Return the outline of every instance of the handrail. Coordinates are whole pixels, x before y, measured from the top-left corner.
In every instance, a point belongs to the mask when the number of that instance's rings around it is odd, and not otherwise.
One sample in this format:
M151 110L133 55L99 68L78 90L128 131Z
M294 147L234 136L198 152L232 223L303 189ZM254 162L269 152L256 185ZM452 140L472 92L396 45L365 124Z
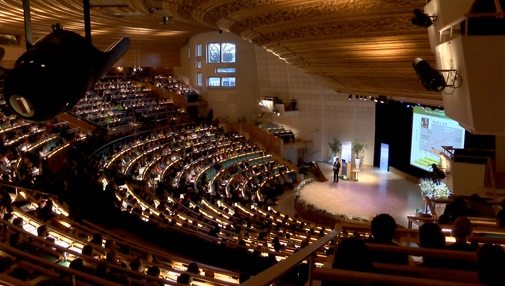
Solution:
M482 285L480 284L468 283L429 279L423 278L399 276L394 275L382 274L354 271L337 269L327 268L317 268L313 271L314 279L321 280L326 280L334 282L352 283L358 285L371 285L382 284L396 286L410 285L413 286L427 286L425 285L434 286L454 286L477 285Z
M477 18L498 17L505 17L505 12L494 12L492 13L469 13L462 16L454 20L442 27L439 31L441 33L466 20L470 18Z
M111 281L103 279L99 277L88 274L80 271L65 267L55 263L52 263L51 266L53 269L61 273L66 273L80 277L88 281L93 281L91 282L96 283L99 285L104 285L119 286L120 284L115 283ZM0 243L0 249L5 251L18 257L22 257L23 259L30 260L43 265L49 263L44 259L36 256L17 249L9 246L3 243Z
M166 129L191 125L197 125L200 123L185 123L181 124L168 126L165 126L152 129L136 133L126 136L117 139L107 143L93 152L92 156L96 155L98 152L102 150L115 143L117 143L128 138L134 138L143 134L147 134L151 132L154 132Z
M335 238L340 232L333 230L315 242L302 249L296 253L290 256L284 260L267 269L243 283L244 286L248 286L267 285L276 279L280 277L285 274L292 269L298 266L299 263L311 256L318 250L322 247L329 241Z

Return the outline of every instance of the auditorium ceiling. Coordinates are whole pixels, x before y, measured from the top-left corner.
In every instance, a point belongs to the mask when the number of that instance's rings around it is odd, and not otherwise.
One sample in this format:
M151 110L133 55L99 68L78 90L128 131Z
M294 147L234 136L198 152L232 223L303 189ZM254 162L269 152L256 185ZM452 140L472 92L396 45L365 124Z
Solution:
M412 10L426 5L426 0L335 0L331 1L309 0L90 0L93 43L103 49L120 37L126 36L131 37L134 49L139 53L170 53L174 62L165 59L164 65L178 65L180 50L191 36L202 32L216 30L232 33L269 51L288 63L313 76L324 86L341 92L362 95L384 95L400 100L441 104L441 94L424 91L410 63L416 57L421 57L434 64L436 58L431 51L426 29L411 24ZM58 22L67 29L83 34L82 0L31 0L31 8L34 39L49 33L51 24ZM22 35L22 0L0 0L0 30L2 34L10 33Z

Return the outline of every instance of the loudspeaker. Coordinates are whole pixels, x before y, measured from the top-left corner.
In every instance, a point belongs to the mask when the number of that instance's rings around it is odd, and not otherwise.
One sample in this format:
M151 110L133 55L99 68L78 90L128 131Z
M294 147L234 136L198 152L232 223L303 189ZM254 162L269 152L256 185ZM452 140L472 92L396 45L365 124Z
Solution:
M421 58L416 58L412 63L414 69L423 86L429 91L440 92L444 90L446 86L446 82L444 77L441 72L435 69L426 61Z

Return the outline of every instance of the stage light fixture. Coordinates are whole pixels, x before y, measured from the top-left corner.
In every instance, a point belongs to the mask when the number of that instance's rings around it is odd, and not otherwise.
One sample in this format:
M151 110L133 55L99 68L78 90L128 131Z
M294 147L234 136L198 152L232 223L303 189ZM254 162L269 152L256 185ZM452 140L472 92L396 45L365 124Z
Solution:
M348 100L351 101L352 99L352 95L350 93Z
M415 58L412 63L414 69L423 86L429 91L439 92L443 91L447 87L451 87L456 88L461 85L461 76L459 76L456 69L442 70L438 70L432 67L427 61L420 58ZM448 73L448 80L452 82L451 84L447 84L446 80L443 75L442 72Z
M374 102L377 103L378 102L378 98L375 98L374 96Z
M53 32L42 38L32 46L16 61L13 69L1 69L5 72L4 93L4 99L8 106L20 117L31 122L45 122L53 119L60 113L71 109L87 91L93 87L95 82L101 78L126 52L131 44L129 38L123 38L116 42L105 52L98 50L85 38L74 32L64 30L60 25L53 25Z
M423 11L419 9L414 9L413 12L415 16L411 20L412 24L417 26L426 27L430 27L437 18L437 16L432 16L428 15Z

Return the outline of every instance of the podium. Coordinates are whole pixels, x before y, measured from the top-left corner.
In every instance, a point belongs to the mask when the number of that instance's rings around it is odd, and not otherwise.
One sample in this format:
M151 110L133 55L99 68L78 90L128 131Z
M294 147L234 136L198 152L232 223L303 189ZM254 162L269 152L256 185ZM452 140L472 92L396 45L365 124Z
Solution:
M345 162L343 159L341 165L342 167L340 171L341 172L340 175L344 175L348 178L351 179L352 173L351 171L354 169L355 169L355 164L353 164L350 162Z

